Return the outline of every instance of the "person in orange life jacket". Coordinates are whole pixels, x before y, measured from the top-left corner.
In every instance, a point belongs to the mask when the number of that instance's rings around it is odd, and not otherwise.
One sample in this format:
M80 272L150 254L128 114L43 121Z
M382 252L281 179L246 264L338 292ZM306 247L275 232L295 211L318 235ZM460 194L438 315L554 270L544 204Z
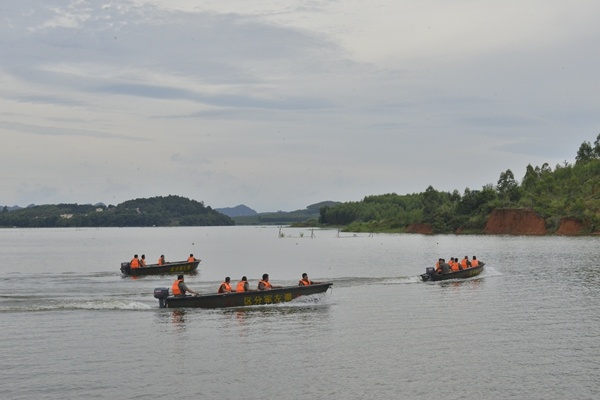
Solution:
M476 267L479 266L479 262L476 257L477 256L473 256L472 258L471 265L472 267Z
M258 284L258 289L259 291L270 290L274 288L280 288L283 286L273 286L269 281L269 275L267 274L263 274L262 279Z
M309 281L307 273L302 274L302 278L299 282L299 286L306 286L315 284L319 284L320 282Z
M458 271L461 269L457 260L457 258L451 257L451 262L449 263L452 271Z
M241 281L239 281L236 288L236 292L246 292L250 291L249 288L249 284L246 276L241 277Z
M174 296L178 297L182 297L186 296L186 292L188 292L192 293L196 295L199 295L199 293L191 289L185 284L184 280L184 276L180 274L177 279L177 280L174 281L171 289Z
M130 262L130 267L133 268L139 268L140 266L140 262L137 254L135 254L133 259Z
M140 266L142 267L146 267L146 265L145 254L142 254L140 261Z
M190 262L201 261L197 259L192 255L194 254L190 254L189 258L188 256L187 262Z
M166 261L164 255L161 255L159 259L158 260L158 265L164 265L168 263Z
M463 260L461 261L461 265L462 269L466 269L471 267L471 263L468 259L468 256L465 256Z
M218 290L218 293L231 293L232 291L231 285L230 282L230 277L226 277L225 280L220 286Z

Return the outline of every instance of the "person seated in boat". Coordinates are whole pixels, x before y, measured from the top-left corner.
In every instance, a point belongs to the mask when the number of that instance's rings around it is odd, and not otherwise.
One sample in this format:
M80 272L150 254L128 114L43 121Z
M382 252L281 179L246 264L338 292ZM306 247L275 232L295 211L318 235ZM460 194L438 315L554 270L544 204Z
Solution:
M308 277L307 273L303 273L302 275L302 279L299 282L299 286L307 286L315 284L319 284L321 282L315 282L308 279Z
M262 279L258 284L258 289L259 291L270 290L274 288L281 288L281 286L276 286L272 285L269 281L269 275L267 274L263 274Z
M146 265L145 254L142 254L140 261L140 267L146 267L147 263Z
M461 270L461 268L457 258L451 257L451 262L449 263L451 268L451 271L454 272Z
M441 258L440 258L438 262L439 262L439 269L440 270L436 269L436 273L441 274L446 274L450 272L451 270L451 268L449 264L445 262L445 259Z
M238 283L236 288L236 292L246 292L250 291L249 286L246 275L245 277L244 275Z
M189 258L188 256L187 262L191 262L200 261L194 257L193 254L190 254Z
M158 260L157 264L159 265L163 265L167 264L166 259L165 261L165 256L163 255L161 255Z
M230 277L226 277L225 280L220 286L218 290L218 293L231 293L232 291L231 285L230 282Z
M184 281L184 277L181 273L173 283L171 290L174 296L179 297L185 297L187 292L193 293L198 297L199 293L189 288Z
M471 267L475 267L479 266L479 261L475 255L472 257L471 266Z
M468 256L465 256L461 262L461 266L463 270L471 267L471 262L469 261Z
M137 254L135 254L133 259L130 262L130 267L133 268L139 268L140 266L140 261Z

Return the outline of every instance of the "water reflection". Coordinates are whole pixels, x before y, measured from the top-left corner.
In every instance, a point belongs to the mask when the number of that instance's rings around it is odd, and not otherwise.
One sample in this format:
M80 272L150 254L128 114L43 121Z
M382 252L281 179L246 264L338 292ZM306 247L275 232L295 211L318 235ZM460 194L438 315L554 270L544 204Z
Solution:
M185 327L186 318L186 311L183 309L176 309L172 311L172 315L171 322L176 325L178 326Z

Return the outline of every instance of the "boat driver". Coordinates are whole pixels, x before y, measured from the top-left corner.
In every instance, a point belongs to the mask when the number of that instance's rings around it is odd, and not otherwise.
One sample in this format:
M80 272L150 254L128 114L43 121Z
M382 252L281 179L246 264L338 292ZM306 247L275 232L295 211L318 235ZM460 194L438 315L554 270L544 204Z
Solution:
M199 293L191 289L185 284L184 280L184 276L181 274L177 276L179 277L174 281L171 289L174 296L179 297L184 297L186 296L186 292L188 292L192 293L198 297Z

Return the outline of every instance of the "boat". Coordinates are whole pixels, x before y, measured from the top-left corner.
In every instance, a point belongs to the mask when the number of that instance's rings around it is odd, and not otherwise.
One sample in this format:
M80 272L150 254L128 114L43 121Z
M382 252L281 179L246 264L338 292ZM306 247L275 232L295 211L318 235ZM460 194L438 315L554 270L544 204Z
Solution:
M244 307L248 306L267 305L288 302L302 296L324 293L334 284L327 282L304 286L287 286L264 291L257 291L203 294L198 295L176 296L169 295L169 289L164 287L155 288L154 293L154 297L158 299L160 308L179 308L183 307L206 308Z
M123 274L131 276L158 275L156 274L184 274L197 271L196 270L201 260L197 260L192 262L186 260L182 261L169 262L163 265L155 264L150 264L144 267L132 268L131 267L129 262L122 262L120 270Z
M480 261L478 266L465 269L444 274L437 274L434 267L426 267L426 273L420 275L423 281L438 281L454 279L463 279L473 277L479 275L483 270L485 263Z

